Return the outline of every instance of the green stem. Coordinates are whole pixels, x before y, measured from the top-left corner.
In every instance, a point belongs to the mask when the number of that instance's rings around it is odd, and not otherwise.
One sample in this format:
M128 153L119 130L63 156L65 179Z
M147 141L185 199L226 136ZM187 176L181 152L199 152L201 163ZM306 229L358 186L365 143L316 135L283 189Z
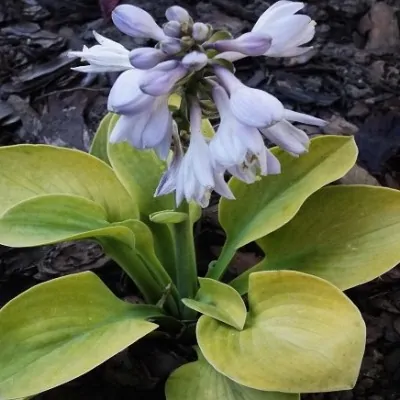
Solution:
M193 225L190 217L187 220L173 225L175 233L176 253L176 282L179 294L181 298L194 298L198 288L197 283L197 268L193 232ZM182 303L182 318L186 319L190 319L194 317L196 313L192 310L187 308ZM181 206L180 211L186 212L189 216L189 206L186 202Z
M209 269L205 277L217 280L221 280L231 261L236 253L236 248L227 239L223 247L220 255L218 259Z
M113 239L108 238L99 240L106 254L119 264L119 265L133 281L143 295L146 302L152 304L156 304L163 297L165 289L153 276L149 271L136 250L121 242ZM166 306L173 315L177 315L178 313L177 305L172 297L169 295L166 301Z

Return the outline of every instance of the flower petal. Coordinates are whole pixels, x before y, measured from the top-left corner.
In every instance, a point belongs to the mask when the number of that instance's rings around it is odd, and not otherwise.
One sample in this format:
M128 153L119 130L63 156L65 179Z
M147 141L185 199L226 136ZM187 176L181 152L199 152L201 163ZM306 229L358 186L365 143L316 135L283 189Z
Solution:
M284 112L284 119L291 121L302 123L315 126L319 126L321 127L326 126L328 122L319 118L314 117L309 115L297 112L291 110L285 109Z
M278 99L271 95L263 91L243 86L231 94L230 104L232 112L241 123L258 128L264 128L270 126L279 121L283 118L284 107Z
M133 69L124 72L119 76L111 89L108 99L108 110L120 114L130 114L143 111L153 103L154 98L142 92L139 87L139 83L145 72L137 69Z
M284 17L294 14L300 10L304 7L304 3L300 2L284 1L278 1L270 7L261 15L251 31L262 31L268 29L268 25Z
M144 10L133 5L124 4L116 7L112 13L112 19L117 28L122 32L130 36L140 38L151 38L157 40L161 40L166 37L162 29L157 24L151 15Z
M283 120L278 123L265 129L262 129L261 132L271 141L287 152L297 155L307 152L308 148L309 138L305 133L288 122Z

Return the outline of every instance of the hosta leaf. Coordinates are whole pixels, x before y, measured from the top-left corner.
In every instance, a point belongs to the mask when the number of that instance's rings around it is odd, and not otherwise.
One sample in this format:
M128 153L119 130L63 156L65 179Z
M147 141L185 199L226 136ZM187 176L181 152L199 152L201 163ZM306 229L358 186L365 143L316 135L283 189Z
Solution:
M322 189L308 199L295 217L286 225L277 231L257 241L267 255L267 259L259 266L271 269L293 269L319 276L333 283L344 290L375 278L395 266L400 260L400 192L385 188L362 186L336 186Z
M107 152L109 134L110 130L110 124L115 114L109 112L105 116L101 121L92 142L90 149L90 154L98 158L106 163L110 165Z
M166 382L166 396L167 400L180 400L184 399L199 400L221 399L222 400L300 400L299 395L293 394L261 391L240 385L221 374L212 367L203 356L198 348L198 361L192 362L184 365L173 372Z
M280 159L282 173L278 175L270 175L251 185L246 184L236 179L230 180L230 186L236 198L235 202L222 198L220 202L219 216L220 222L226 232L228 245L238 248L264 236L285 224L296 214L302 204L310 195L323 186L343 176L354 164L357 154L357 150L353 137L326 136L312 139L308 153L296 158L279 149L275 148L273 153Z
M76 150L45 145L17 145L0 148L0 215L4 213L7 209L22 201L38 196L48 194L70 194L84 197L102 206L106 210L109 222L120 221L130 218L137 218L137 208L132 199L118 180L111 168L106 164L92 155Z
M53 194L35 197L21 202L6 211L0 218L0 244L12 247L27 247L48 244L68 240L73 240L106 236L122 241L130 246L134 246L134 241L132 233L128 228L121 225L113 225L108 222L104 209L99 205L88 199L72 195L61 195Z
M238 383L259 390L287 392L291 393L332 391L349 389L353 387L357 378L363 354L365 342L365 326L359 311L339 289L330 283L314 276L294 271L269 271L252 273L249 278L249 311L244 330L239 331L208 316L202 316L197 323L197 337L200 348L208 362L221 373Z
M138 205L140 212L145 215L149 215L154 212L169 209L174 209L173 195L154 197L154 193L157 187L162 174L165 168L164 164L152 150L140 150L136 149L127 142L121 143L109 144L108 151L108 156L116 174Z
M186 306L203 314L209 316L234 327L239 330L243 329L245 323L247 312L246 307L241 297L238 292L228 285L212 279L204 278L199 278L200 287L196 295L195 300L187 298L188 299L181 299Z
M174 200L172 195L154 197L154 193L165 168L164 164L152 150L140 150L133 148L129 143L125 143L109 144L108 153L111 163L118 177L132 197L135 204L138 204L140 212L144 221L149 224L155 236L155 242L157 253L170 274L174 275L175 262L174 245L172 234L168 226L151 223L148 217L155 212L174 209Z
M0 398L5 400L28 396L47 390L82 375L157 328L155 324L149 322L144 319L157 315L156 308L149 306L142 306L126 303L116 298L108 288L91 271L60 278L35 286L14 299L0 310Z

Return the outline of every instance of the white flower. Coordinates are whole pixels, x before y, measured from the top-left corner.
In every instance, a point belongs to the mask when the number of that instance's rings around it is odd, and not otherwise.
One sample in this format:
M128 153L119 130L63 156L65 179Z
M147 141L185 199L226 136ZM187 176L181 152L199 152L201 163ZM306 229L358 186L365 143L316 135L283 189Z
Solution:
M282 103L275 97L263 91L247 87L241 82L229 71L225 68L218 66L214 68L215 73L224 87L228 90L230 97L229 105L232 113L240 123L247 126L257 128L269 139L283 149L293 154L298 155L307 151L309 141L308 137L305 133L288 122L289 121L295 121L317 126L322 126L326 125L326 121L317 118L285 109Z
M100 44L90 47L84 46L82 51L71 51L67 54L71 57L79 57L89 63L90 65L75 67L74 70L89 73L94 73L118 71L125 71L133 68L129 59L129 50L120 44L99 34L94 31L93 34L96 40Z
M209 202L211 191L214 190L222 196L231 199L235 198L224 179L222 171L216 169L211 155L209 147L201 131L201 110L197 102L194 102L191 107L190 118L191 135L189 147L186 153L183 157L180 147L175 147L175 155L171 164L168 170L161 180L156 192L156 195L166 194L176 190L176 203L178 207L184 199L189 202L193 201L203 207L207 206Z
M260 17L251 32L260 34L266 37L272 38L271 46L263 55L270 57L291 57L300 55L308 51L313 47L299 47L313 40L316 22L306 15L301 15L295 14L304 7L304 3L284 0L280 0L267 9ZM217 58L222 58L231 61L236 61L246 56L235 51L230 51L218 55Z
M271 57L290 57L299 55L309 51L312 47L298 47L309 42L313 39L315 32L315 27L316 23L308 16L294 14L304 7L304 3L282 0L275 3L262 14L252 30L252 32L256 32L264 34L272 38L272 42L271 46L265 55Z
M227 169L231 174L248 183L254 182L258 172L262 175L272 174L276 174L280 172L280 163L270 151L266 149L263 139L260 133L256 128L244 125L237 120L230 110L229 98L225 90L220 86L213 87L213 98L220 114L221 121L218 129L210 144L210 149L212 156L216 163L223 170Z

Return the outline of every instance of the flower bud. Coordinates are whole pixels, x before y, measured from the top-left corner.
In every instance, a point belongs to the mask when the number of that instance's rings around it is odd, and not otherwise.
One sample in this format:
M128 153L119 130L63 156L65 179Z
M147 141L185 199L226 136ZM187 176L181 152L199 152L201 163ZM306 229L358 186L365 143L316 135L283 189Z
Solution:
M181 25L179 22L175 21L169 21L163 26L163 30L166 35L170 37L179 38L181 35Z
M153 96L158 96L166 94L170 92L173 88L177 81L183 78L188 72L186 68L180 63L176 60L176 68L171 68L171 64L169 64L167 69L163 64L169 63L169 61L161 64L148 72L143 78L140 85L140 88L143 93Z
M186 23L190 21L190 16L187 10L179 6L171 6L166 10L166 14L165 14L168 21L176 21L180 23Z
M182 60L182 65L188 69L194 71L198 71L205 67L208 63L208 59L207 55L198 51L194 51L184 56Z
M131 51L129 55L130 62L133 67L146 70L154 67L166 59L167 55L162 51L158 49L147 47L142 48L138 48Z
M211 32L211 30L209 26L205 24L200 22L197 22L193 24L192 31L192 36L194 40L198 42L203 42L210 38L209 37Z
M164 39L165 35L162 29L157 24L151 15L142 9L132 5L124 4L116 7L112 13L112 19L117 28L122 32L130 36L140 38L151 38L159 41Z
M182 45L180 40L176 38L167 38L167 39L160 42L160 49L165 53L169 55L174 55L182 51Z
M272 40L271 37L252 32L248 32L235 39L225 40L220 40L213 43L208 44L208 48L212 48L218 51L223 52L238 52L244 54L248 56L258 56L262 55L267 52L271 45Z

